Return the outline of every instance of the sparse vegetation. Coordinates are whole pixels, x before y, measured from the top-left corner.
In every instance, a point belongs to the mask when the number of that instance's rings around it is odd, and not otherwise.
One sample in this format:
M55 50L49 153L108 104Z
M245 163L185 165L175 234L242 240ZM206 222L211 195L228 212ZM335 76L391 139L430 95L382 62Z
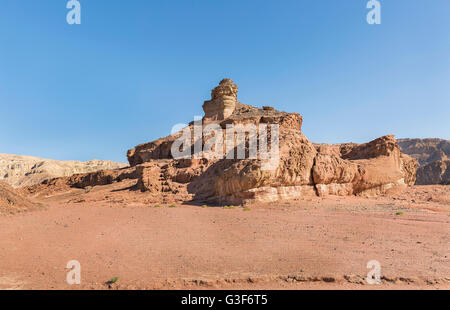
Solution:
M252 210L248 207L246 207L242 209L244 210L242 211L250 211Z
M202 208L210 208L206 205L203 205Z
M170 208L178 208L176 207L178 206L173 204L168 207Z
M153 206L155 207L153 208L159 208L163 207L159 204L157 204Z
M110 284L115 284L117 282L119 278L118 277L114 277L110 279L107 283L107 284L112 285Z
M235 209L235 206L231 205L229 206L224 206L224 209Z
M404 215L404 212L397 212L396 214L397 216Z

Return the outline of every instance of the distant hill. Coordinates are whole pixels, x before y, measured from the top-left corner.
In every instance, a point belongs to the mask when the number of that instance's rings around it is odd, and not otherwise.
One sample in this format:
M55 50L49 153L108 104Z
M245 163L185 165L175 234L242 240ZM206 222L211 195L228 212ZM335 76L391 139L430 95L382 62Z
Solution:
M76 174L93 172L101 170L105 170L121 168L128 166L127 164L110 161L96 160L91 160L86 162L76 161L61 161L49 159L44 159L35 157L9 154L0 154L0 179L14 187L19 187L37 184L44 180L59 177L70 176Z
M429 138L427 139L398 139L397 141L402 151L407 154L418 160L420 166L417 172L417 179L416 184L420 185L435 184L450 184L450 141L436 138Z
M425 139L396 139L402 151L407 154L418 160L420 167L438 160L445 160L450 159L450 141L442 139L434 138L429 138Z

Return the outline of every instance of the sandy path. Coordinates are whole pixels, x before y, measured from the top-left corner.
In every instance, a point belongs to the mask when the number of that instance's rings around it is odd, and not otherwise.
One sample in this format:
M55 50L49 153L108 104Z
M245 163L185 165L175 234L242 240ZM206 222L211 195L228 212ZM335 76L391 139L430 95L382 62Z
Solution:
M363 211L291 208L279 210L257 208L247 212L242 209L204 208L193 206L180 206L176 208L130 207L105 207L77 204L65 206L53 205L45 210L0 218L0 289L17 288L46 289L107 288L103 283L113 277L120 278L114 288L273 288L372 288L363 282L367 273L366 263L374 259L380 261L385 284L375 288L450 288L450 217L448 212L412 211L399 216L391 211ZM80 261L82 270L82 286L69 286L66 282L66 263L74 259Z

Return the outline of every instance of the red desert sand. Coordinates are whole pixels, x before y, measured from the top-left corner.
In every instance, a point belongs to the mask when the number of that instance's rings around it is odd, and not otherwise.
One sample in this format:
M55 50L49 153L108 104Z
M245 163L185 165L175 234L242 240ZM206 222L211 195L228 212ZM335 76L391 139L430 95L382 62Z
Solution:
M144 202L145 193L127 190L132 181L94 187L90 190L78 189L33 198L41 205L40 210L13 215L0 216L0 289L7 289L406 289L450 289L450 186L414 186L401 193L385 197L371 198L330 196L326 198L313 197L287 202L228 207L181 204L176 205L148 204ZM370 285L366 283L367 264L372 259L381 263L382 285ZM66 283L67 264L71 259L81 262L81 285L70 285ZM105 284L112 277L119 278L115 284Z

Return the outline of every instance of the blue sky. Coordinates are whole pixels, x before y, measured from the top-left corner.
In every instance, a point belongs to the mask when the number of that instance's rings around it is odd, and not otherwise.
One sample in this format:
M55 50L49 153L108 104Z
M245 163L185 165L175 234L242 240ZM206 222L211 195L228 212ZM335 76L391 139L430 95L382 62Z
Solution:
M270 105L288 112L298 112L304 116L303 132L313 142L365 142L386 134L394 134L398 137L438 137L450 139L450 1L446 0L381 0L382 25L367 25L366 20L366 0L258 0L167 0L163 1L141 0L120 1L94 0L79 0L82 6L82 25L66 24L66 0L2 0L0 4L0 153L13 153L65 160L88 160L93 158L126 161L127 149L169 134L173 124L190 122L197 115L203 115L201 104L210 97L210 90L224 77L232 78L240 87L239 101L256 106Z

